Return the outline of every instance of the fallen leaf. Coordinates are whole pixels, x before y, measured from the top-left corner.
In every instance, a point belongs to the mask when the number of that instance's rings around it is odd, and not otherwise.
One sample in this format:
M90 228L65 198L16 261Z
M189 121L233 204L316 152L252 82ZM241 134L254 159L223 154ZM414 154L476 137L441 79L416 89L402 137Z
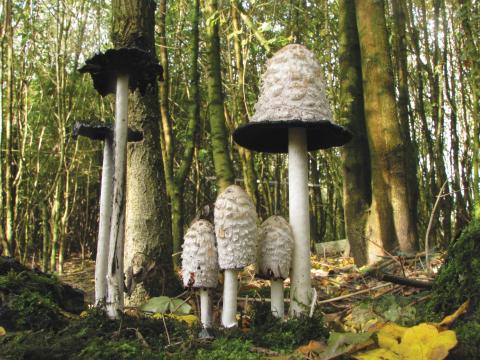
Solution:
M442 329L446 329L450 327L458 318L468 310L469 302L469 300L467 300L452 314L445 317L438 325L438 327Z
M0 337L4 336L6 335L6 331L4 327L0 326Z

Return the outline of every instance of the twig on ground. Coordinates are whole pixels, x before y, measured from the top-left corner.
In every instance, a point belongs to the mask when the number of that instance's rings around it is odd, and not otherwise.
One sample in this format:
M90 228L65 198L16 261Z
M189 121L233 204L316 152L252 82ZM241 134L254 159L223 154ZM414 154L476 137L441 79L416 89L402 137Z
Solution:
M171 342L169 334L165 320L165 318L166 317L162 316L162 319L164 326L167 338L168 344L169 345L171 345Z
M428 240L431 229L433 222L434 215L435 213L441 198L442 198L442 194L444 189L447 184L448 180L446 180L443 184L436 199L429 221L425 235L425 250L426 264L427 272L431 272L431 270L429 258L429 244Z
M337 301L341 300L366 293L388 286L392 286L391 285L390 283L384 283L386 284L382 284L366 289L362 290L352 293L332 298L324 300L318 301L317 304L323 304Z

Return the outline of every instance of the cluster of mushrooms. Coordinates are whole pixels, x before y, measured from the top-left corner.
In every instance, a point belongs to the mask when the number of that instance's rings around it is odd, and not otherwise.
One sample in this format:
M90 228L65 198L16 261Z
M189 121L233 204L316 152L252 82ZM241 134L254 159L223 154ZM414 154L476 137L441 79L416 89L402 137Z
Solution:
M237 185L230 185L218 197L215 203L214 218L214 225L203 219L198 220L193 223L185 234L183 247L182 262L183 283L185 287L198 289L200 293L201 313L201 320L203 327L207 329L212 327L212 310L209 289L217 288L219 269L224 270L223 308L221 320L223 327L228 328L238 326L236 317L237 305L238 272L245 267L256 262L257 266L256 270L258 277L271 280L271 308L273 315L283 319L284 313L283 280L289 276L293 246L293 235L289 223L281 216L271 216L261 225L257 226L257 215L253 202L245 191Z
M194 223L185 236L183 255L183 277L185 286L201 289L201 319L205 328L211 327L210 303L206 289L216 287L219 268L224 271L224 283L222 325L227 328L236 326L237 282L238 271L248 265L257 262L257 276L271 281L271 307L273 315L284 318L283 280L290 276L291 280L289 314L295 317L305 312L306 307L312 309L315 303L315 291L311 288L310 269L310 235L308 181L308 152L343 145L354 136L349 130L332 122L332 115L326 95L321 66L312 52L302 45L292 44L284 47L268 60L266 70L262 77L262 85L255 111L249 122L238 127L233 134L234 141L239 145L250 150L269 153L287 153L289 166L289 223L281 216L272 216L257 228L257 215L252 201L240 187L232 185L219 195L215 203L214 226L203 220Z

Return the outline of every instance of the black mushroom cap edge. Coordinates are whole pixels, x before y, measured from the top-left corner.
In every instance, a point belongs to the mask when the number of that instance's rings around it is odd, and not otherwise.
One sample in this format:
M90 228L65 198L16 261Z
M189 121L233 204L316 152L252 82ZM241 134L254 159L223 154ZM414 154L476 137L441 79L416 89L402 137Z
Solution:
M311 151L344 145L352 139L353 135L351 131L344 127L333 123L328 120L295 120L283 120L251 122L240 126L233 132L233 138L236 143L241 146L254 151L272 153L288 153L288 128L303 127L307 129L307 150Z
M132 91L138 88L143 96L148 85L155 82L158 79L163 82L163 68L158 62L154 55L149 52L136 48L118 48L116 49L108 49L105 53L99 52L85 62L85 65L79 69L79 73L90 73L94 84L94 87L102 97L116 92L116 80L118 74L129 74L129 87Z

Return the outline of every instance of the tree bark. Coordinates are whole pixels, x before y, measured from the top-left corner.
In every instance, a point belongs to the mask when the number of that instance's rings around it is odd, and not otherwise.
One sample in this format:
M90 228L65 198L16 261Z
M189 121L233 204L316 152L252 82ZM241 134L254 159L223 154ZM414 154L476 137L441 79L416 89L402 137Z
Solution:
M156 84L148 86L143 96L138 90L130 97L129 108L129 124L132 129L143 132L143 141L129 144L127 148L127 184L124 263L127 273L138 277L142 270L146 272L154 264L153 270L136 280L137 285L130 296L126 297L126 305L138 305L144 302L147 297L165 293L170 296L177 290L178 280L173 272L171 238L170 232L171 226L167 203L167 198L159 140L160 136L158 121L160 114L158 102L158 88ZM151 0L114 0L112 4L113 16L112 39L115 46L124 46L135 47L155 53L154 42L154 16L156 4Z
M213 158L217 180L217 189L218 193L222 192L225 188L234 183L234 170L228 147L228 141L224 110L224 100L222 86L220 49L218 4L217 0L208 0L206 8L207 28L206 36L207 46L207 75L208 103L210 130L210 134L212 145L212 150Z
M364 103L366 122L370 153L372 188L372 202L367 222L367 236L369 240L369 261L375 261L377 255L383 254L385 250L390 250L398 243L401 251L410 252L415 250L417 242L414 223L408 200L407 174L405 145L402 138L396 109L392 68L388 45L388 38L384 10L384 1L364 0L355 0L357 24L362 61L362 68Z
M352 131L354 138L342 148L343 172L344 179L343 184L343 194L345 225L347 238L350 244L351 250L355 263L359 266L365 265L368 261L368 247L366 231L366 224L371 197L370 159L365 120L363 98L361 59L355 15L355 3L349 0L340 0L339 5L339 26L340 38L339 43L341 118L341 123Z

